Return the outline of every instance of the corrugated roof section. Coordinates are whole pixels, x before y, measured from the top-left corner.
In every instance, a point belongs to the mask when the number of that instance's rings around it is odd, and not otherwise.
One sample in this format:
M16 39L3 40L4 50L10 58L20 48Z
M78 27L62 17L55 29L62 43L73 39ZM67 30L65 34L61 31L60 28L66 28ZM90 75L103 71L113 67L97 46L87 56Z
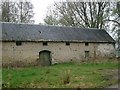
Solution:
M27 41L69 41L86 42L114 42L113 38L104 30L96 29L80 28L67 27L55 26L38 25L28 24L23 24L7 23L0 23L2 27L2 40L13 40L18 41L16 40Z

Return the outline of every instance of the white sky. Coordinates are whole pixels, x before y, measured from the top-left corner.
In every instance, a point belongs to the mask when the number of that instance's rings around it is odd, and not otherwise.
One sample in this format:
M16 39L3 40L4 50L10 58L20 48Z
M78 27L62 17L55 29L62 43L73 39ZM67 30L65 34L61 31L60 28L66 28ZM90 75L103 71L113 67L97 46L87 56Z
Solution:
M35 24L43 23L43 19L44 19L47 12L47 8L54 3L55 0L30 0L32 3L34 7L34 11L35 15L34 13Z

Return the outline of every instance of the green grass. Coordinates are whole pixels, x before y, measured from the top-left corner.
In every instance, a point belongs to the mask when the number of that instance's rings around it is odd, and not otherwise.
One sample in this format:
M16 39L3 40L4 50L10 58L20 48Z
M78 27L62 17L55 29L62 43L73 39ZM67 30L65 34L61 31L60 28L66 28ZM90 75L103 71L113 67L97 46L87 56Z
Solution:
M16 68L3 68L2 71L2 79L3 87L12 88L18 87L31 88L44 88L42 87L49 88L63 87L68 88L93 88L98 87L96 88L104 87L117 83L118 80L113 78L111 78L119 73L116 71L118 68L118 64L117 60L102 60L102 62L99 61L79 63L70 63L58 64L47 67L34 67Z

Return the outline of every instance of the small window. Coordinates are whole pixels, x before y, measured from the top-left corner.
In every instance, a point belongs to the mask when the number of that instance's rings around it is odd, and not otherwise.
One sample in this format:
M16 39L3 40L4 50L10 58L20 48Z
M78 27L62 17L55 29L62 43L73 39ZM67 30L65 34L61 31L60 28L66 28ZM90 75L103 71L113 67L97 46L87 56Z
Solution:
M85 51L85 58L88 58L89 56L89 51Z
M22 42L20 41L16 41L16 45L19 46L23 45L22 44Z
M90 44L87 42L86 41L85 46L88 46Z
M69 46L71 44L68 42L66 42L66 45Z
M49 44L47 42L43 42L43 46L47 46Z

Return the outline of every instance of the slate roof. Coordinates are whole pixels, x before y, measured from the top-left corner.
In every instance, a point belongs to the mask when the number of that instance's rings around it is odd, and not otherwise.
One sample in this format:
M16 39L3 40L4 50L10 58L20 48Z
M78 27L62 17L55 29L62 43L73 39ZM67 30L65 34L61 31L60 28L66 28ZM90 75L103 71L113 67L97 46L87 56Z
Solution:
M114 42L113 38L104 30L95 29L81 28L70 27L54 26L41 25L29 24L23 24L7 23L0 23L0 26L2 26L2 40L5 41L19 41L17 40L26 41L63 41L80 42Z

